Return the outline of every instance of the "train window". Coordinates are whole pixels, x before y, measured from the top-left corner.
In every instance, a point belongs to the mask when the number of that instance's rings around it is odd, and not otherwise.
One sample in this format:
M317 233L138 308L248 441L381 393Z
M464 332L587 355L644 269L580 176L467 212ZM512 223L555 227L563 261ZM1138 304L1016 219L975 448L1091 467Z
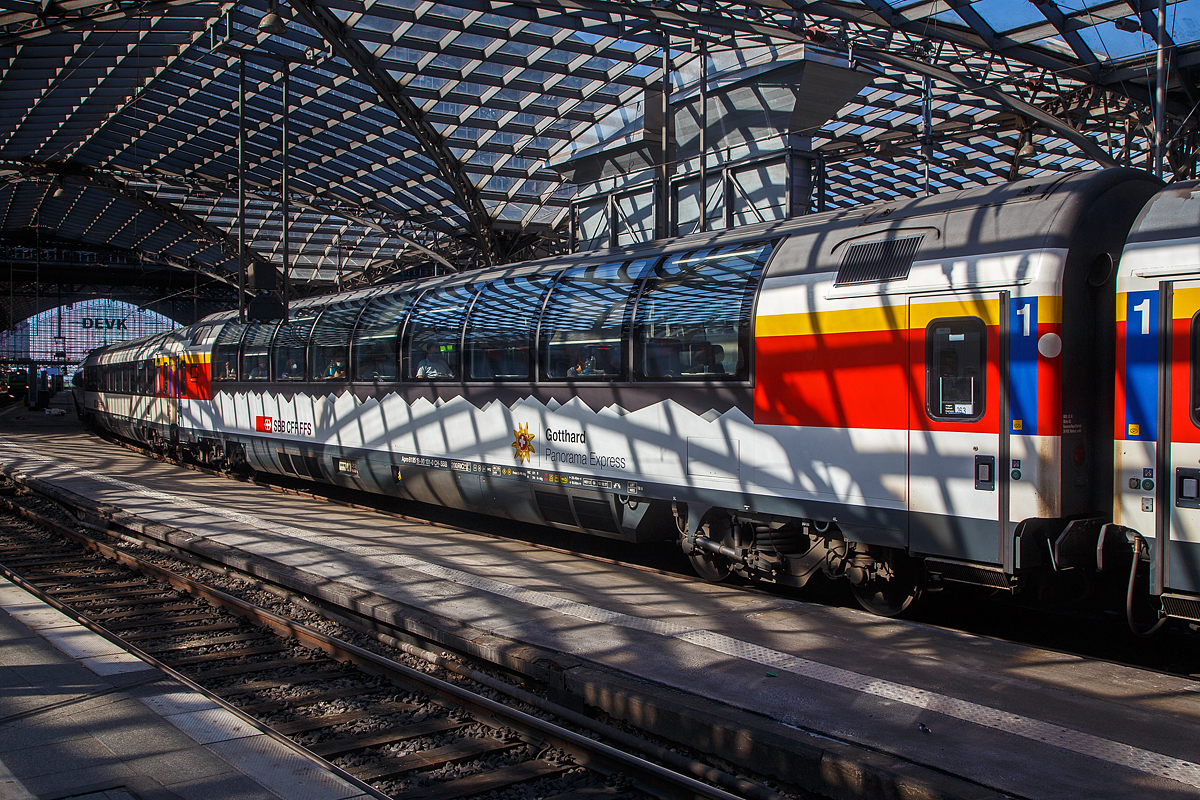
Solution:
M266 381L270 379L269 347L278 324L277 322L250 324L243 335L241 354L241 373L244 380L255 381Z
M1190 344L1190 360L1189 364L1191 374L1190 387L1190 418L1195 426L1200 427L1200 313L1196 313L1191 319Z
M363 312L354 335L353 349L354 367L354 381L395 381L397 376L398 348L398 337L410 300L408 295L389 295L375 298L369 302Z
M772 244L708 248L670 257L657 266L645 284L638 305L634 329L635 341L635 372L639 378L654 380L746 380L749 374L748 355L752 303L761 272L773 248Z
M356 320L365 305L365 300L338 302L324 308L312 330L310 354L313 380L342 381L348 380L349 347Z
M984 411L984 376L986 369L986 327L982 319L975 317L937 318L929 324L926 330L926 409L930 419L960 422L973 422L982 418Z
M454 286L432 290L422 295L410 315L409 349L407 353L405 373L408 378L420 380L445 380L456 379L461 375L459 345L463 321L476 289L466 286Z
M551 276L536 276L499 279L483 286L472 308L466 325L464 349L467 375L469 379L500 380L528 379L530 375L530 357L534 330Z
M201 326L195 330L190 339L190 346L196 346L202 344L209 336L212 330L212 326L205 325L207 326Z
M238 379L239 352L241 339L246 326L242 324L229 322L223 326L215 342L211 362L211 380L216 381L234 381Z
M280 324L276 331L272 344L272 361L275 378L279 381L304 381L307 377L307 353L310 334L319 309L303 308L291 314L288 322Z
M548 380L611 381L624 378L625 362L623 329L628 302L639 280L653 263L653 258L627 263L614 263L570 269L555 283L541 323L542 377Z

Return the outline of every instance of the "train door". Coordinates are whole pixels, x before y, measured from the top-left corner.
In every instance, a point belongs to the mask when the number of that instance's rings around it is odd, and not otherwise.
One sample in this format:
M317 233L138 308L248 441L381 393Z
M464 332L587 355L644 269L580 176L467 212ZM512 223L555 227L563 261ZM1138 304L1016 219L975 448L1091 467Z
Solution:
M910 551L945 560L943 575L954 568L954 561L993 564L1000 575L1009 557L1010 543L1008 512L1009 461L1007 421L1008 291L911 297L909 301L911 387L909 453Z
M1168 546L1152 548L1152 577L1154 594L1172 590L1191 593L1200 592L1200 281L1161 282L1157 290L1129 291L1124 297L1124 362L1125 426L1118 489L1125 524L1144 532L1152 531L1155 540Z
M168 423L172 432L177 430L179 411L180 398L183 380L182 367L182 359L176 355L168 356L167 373L168 377L166 389L167 403L167 413Z

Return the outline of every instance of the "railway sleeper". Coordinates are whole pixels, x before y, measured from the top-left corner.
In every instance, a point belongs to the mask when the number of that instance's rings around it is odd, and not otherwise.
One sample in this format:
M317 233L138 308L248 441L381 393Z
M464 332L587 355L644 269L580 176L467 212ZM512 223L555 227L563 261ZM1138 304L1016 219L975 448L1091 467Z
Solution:
M318 743L309 746L310 750L325 758L332 758L356 751L393 744L417 738L448 733L465 727L467 723L462 721L448 718L441 718L407 725L389 731L356 735Z
M503 740L490 737L464 739L454 743L412 753L408 755L384 758L374 764L348 770L358 779L368 782L395 778L412 772L432 770L446 765L476 760L481 757L499 754L520 747L525 746L526 742L519 740Z
M574 768L573 766L544 760L536 760L513 765L502 769L459 778L450 783L412 791L397 795L403 800L454 800L500 790L542 778L554 777L565 773Z

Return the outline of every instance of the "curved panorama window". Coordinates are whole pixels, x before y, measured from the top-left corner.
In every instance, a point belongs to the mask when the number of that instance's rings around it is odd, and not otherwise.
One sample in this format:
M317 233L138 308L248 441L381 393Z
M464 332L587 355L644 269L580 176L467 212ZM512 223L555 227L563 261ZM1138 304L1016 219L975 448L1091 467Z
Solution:
M221 329L216 339L211 360L211 380L215 382L224 381L238 381L238 368L240 353L240 345L243 333L248 326L234 322L228 322Z
M627 263L612 263L571 269L562 274L553 287L541 324L542 374L546 380L611 381L623 379L625 370L624 331L627 306L638 282L655 260L644 259Z
M420 297L410 315L405 375L408 379L427 380L456 380L462 375L459 347L464 318L475 292L475 287L459 285L430 290Z
M635 373L639 379L660 380L747 380L749 372L748 358L753 298L763 268L773 249L773 243L709 248L671 256L658 265L646 282L638 303L634 331L635 353Z
M271 376L270 369L269 350L272 338L279 323L275 322L255 323L248 326L242 339L241 373L244 380L253 381L268 381Z
M524 380L529 378L533 335L544 298L552 277L547 275L500 278L484 285L471 309L465 332L465 353L467 377L476 380Z
M396 381L400 329L411 301L409 295L389 295L372 299L365 308L358 323L353 342L354 381Z
M335 303L325 307L318 318L312 330L310 354L313 380L348 381L349 347L355 323L365 304L365 298Z
M289 321L280 325L276 331L272 346L272 360L276 381L304 381L307 377L307 352L311 331L317 315L320 309L310 307L297 310L289 315Z

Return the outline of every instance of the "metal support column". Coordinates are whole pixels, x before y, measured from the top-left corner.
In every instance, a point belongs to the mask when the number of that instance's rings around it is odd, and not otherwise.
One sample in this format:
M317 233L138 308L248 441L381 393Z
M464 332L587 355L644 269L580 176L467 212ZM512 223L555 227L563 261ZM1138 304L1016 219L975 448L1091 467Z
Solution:
M660 133L661 141L661 156L660 160L658 217L656 226L658 239L671 236L671 208L672 204L670 176L669 150L671 74L670 47L671 39L670 34L664 31L663 36L662 69L662 90L661 107L662 117Z
M708 95L707 91L708 75L708 61L707 42L702 39L699 44L700 48L700 91L699 95L700 113L699 148L700 154L699 177L700 219L700 231L706 233L709 229L707 215L707 139L708 117Z
M281 140L281 155L282 159L281 172L282 228L282 255L283 285L282 292L283 322L287 322L289 318L290 272L289 233L289 117L290 95L290 64L284 60L282 78L282 102L283 106Z
M239 107L238 160L238 226L239 230L238 241L238 323L246 322L246 305L245 300L247 277L247 267L245 251L246 243L245 195L246 125L245 114L246 94L245 90L246 72L246 63L244 55L240 60L239 71Z
M1158 7L1157 47L1156 64L1156 90L1154 172L1156 177L1163 178L1163 168L1165 137L1165 82L1166 78L1165 39L1165 12L1166 0L1159 0Z

